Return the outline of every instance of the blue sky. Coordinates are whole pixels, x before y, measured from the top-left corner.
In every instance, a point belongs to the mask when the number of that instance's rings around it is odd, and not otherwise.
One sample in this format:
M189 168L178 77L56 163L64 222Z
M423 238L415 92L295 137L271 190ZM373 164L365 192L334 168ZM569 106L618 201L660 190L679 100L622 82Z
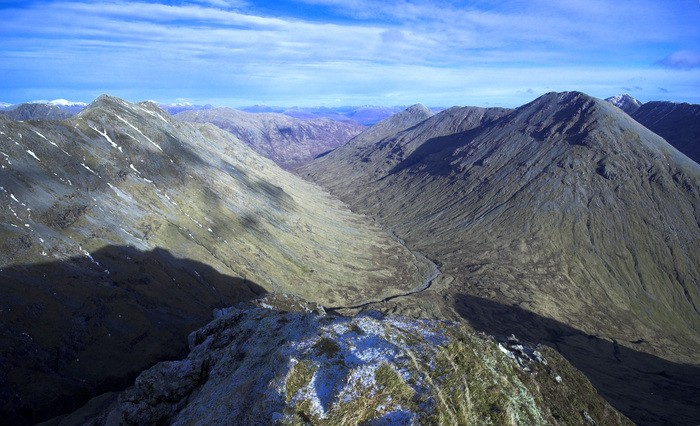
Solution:
M217 106L272 105L407 105L421 102L430 106L470 105L515 107L550 91L578 90L602 98L626 92L642 101L667 100L700 103L700 0L559 0L481 0L313 0L251 1L247 0L97 1L70 0L36 1L0 0L0 101L11 103L58 98L87 102L104 93L135 101L210 103Z

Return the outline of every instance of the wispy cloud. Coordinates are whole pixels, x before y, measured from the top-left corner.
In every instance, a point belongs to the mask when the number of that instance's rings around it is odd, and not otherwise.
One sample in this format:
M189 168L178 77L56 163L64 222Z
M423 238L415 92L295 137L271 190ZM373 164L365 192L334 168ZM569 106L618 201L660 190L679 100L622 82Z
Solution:
M656 64L667 68L681 70L689 70L697 68L700 68L700 52L687 50L673 52L661 60L656 62Z
M105 91L134 99L226 96L238 100L298 103L355 99L365 102L432 102L436 104L494 102L493 93L512 106L528 95L546 90L595 90L594 95L607 96L632 79L645 77L648 96L658 93L658 87L686 92L694 75L674 73L652 64L668 53L668 47L678 44L677 52L657 64L694 73L698 60L679 51L698 52L700 35L696 24L700 11L679 10L648 0L607 2L602 0L512 1L483 0L466 7L453 0L282 0L273 4L233 0L129 1L109 0L89 2L53 0L3 10L3 24L0 28L0 96L67 97L65 91L73 90L87 96Z

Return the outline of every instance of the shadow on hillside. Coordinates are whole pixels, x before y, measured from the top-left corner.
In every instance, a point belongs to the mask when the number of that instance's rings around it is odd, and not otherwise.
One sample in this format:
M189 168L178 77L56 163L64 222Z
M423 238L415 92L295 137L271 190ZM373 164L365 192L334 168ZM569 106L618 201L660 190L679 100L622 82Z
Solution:
M420 163L425 162L432 156L437 165L430 170L432 174L444 176L448 176L452 168L450 165L452 151L469 143L485 131L486 127L478 127L463 132L429 139L418 147L406 158L391 169L388 174L394 174ZM489 153L481 157L489 157ZM491 148L491 153L497 148Z
M0 364L0 418L8 424L32 424L75 409L97 394L120 389L131 384L139 372L161 360L179 358L187 353L187 335L213 319L212 310L252 299L265 292L262 287L244 279L222 275L208 265L186 259L179 259L163 248L142 252L130 247L108 246L87 256L43 264L10 266L0 269Z
M508 306L470 295L457 295L455 303L456 311L477 330L496 336L507 336L514 333L518 339L546 344L555 348L575 367L584 373L602 396L606 398L613 406L638 424L699 424L700 414L697 407L700 400L700 367L675 363L620 345L613 341L585 334L578 330L557 321L543 317L515 306Z
M253 193L258 194L264 197L277 209L294 210L296 205L294 199L282 188L260 178L251 178L245 170L222 160L224 169L229 175L245 184Z

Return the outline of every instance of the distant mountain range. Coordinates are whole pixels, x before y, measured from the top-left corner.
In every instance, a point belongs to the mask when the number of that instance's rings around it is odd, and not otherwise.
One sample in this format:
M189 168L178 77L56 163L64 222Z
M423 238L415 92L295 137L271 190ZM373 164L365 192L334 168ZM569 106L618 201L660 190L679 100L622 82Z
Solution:
M640 107L632 114L633 118L663 138L697 163L700 163L700 105L684 103L662 102L647 102Z
M195 111L206 110L214 108L213 106L208 104L204 105L195 105L188 103L167 104L154 101L149 101L156 104L160 108L172 115L182 112L187 111Z
M59 108L72 114L76 114L86 106L87 104L80 102L74 102L63 99L57 99L52 101L42 100L35 101L19 104L9 104L4 102L0 102L0 113L4 110L6 111L15 109L21 106L30 105L45 105ZM47 119L45 118L35 118L38 119ZM54 119L53 117L48 119Z
M204 123L211 123L231 133L250 146L253 150L285 167L311 160L346 143L350 139L363 131L365 127L353 121L338 121L327 118L300 119L277 113L249 113L229 108L216 108L197 111L189 111L178 113L174 117L182 121Z
M0 114L10 119L18 121L35 120L62 120L72 117L76 114L57 106L49 104L31 103L25 103L6 110L0 110Z
M285 114L292 117L305 119L324 118L329 118L340 121L352 120L364 125L371 125L405 109L405 106L384 107L372 106L353 106L331 107L295 107L289 108L262 106L253 106L237 108L245 112L258 113L264 112Z

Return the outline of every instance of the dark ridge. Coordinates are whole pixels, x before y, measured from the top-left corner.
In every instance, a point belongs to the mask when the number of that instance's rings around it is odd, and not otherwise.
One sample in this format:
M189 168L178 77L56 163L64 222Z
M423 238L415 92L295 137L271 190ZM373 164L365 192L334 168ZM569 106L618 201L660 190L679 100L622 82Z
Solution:
M223 275L208 265L172 256L167 250L157 249L147 252L124 246L109 246L92 253L92 259L81 257L41 264L9 266L0 270L0 310L2 317L0 328L0 344L3 369L0 373L0 417L5 424L24 425L34 424L74 410L101 393L120 390L130 384L141 371L162 360L179 358L187 353L187 335L212 320L212 310L252 299L265 292L262 287L248 280Z
M637 121L664 139L695 162L700 164L700 105L684 103L662 102L655 101L644 104L631 115Z

